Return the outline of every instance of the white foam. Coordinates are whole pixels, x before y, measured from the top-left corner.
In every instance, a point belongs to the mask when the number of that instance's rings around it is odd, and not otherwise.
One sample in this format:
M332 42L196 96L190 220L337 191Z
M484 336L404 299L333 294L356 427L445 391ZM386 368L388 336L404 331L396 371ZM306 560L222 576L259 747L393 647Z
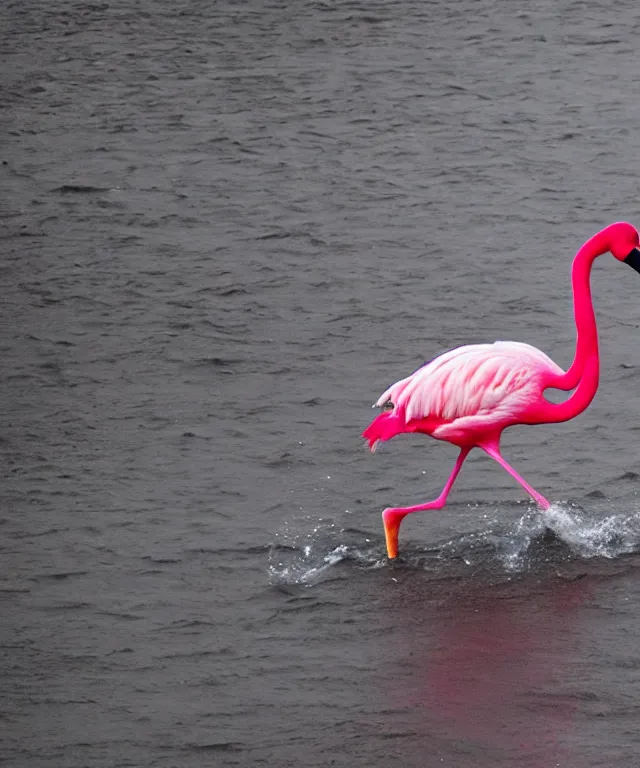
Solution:
M640 517L637 513L627 514L613 514L603 518L589 518L581 508L571 504L555 503L547 511L526 514L520 518L512 529L502 534L498 548L500 559L507 571L519 571L526 567L527 559L532 543L548 529L576 556L587 559L602 557L610 559L636 551L640 548Z
M584 515L578 508L559 505L554 505L543 514L544 523L565 543L577 554L587 558L598 557L612 558L635 551L640 543L640 516L636 514L622 515L616 514L597 520L587 520Z

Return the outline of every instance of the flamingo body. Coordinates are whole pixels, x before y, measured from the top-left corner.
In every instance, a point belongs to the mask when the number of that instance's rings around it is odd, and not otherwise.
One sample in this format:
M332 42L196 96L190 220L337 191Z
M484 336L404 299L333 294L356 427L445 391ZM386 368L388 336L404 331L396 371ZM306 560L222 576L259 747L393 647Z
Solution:
M363 434L373 450L378 441L387 440L402 432L421 432L460 446L479 443L511 424L525 422L533 404L539 401L544 390L560 381L565 372L545 354L533 346L521 342L498 341L491 344L465 345L445 353L420 368L410 376L395 383L384 392L373 407L381 407L391 402L393 410L382 413Z
M608 226L589 239L577 252L572 265L572 279L577 336L576 354L573 363L566 372L541 351L525 343L507 341L463 346L442 354L407 377L391 385L380 397L374 407L393 406L377 417L362 434L371 448L402 433L420 432L459 446L460 452L451 474L440 495L432 501L409 507L387 508L382 512L389 558L397 557L399 527L403 518L412 512L442 508L466 457L475 446L481 448L511 474L541 507L549 508L549 501L529 485L501 455L499 444L502 431L510 425L561 422L575 417L589 405L596 393L599 377L599 361L597 331L589 283L592 264L597 257L606 252L640 272L639 234L633 226L625 222L618 222ZM544 391L549 388L575 392L565 401L555 404L544 398Z

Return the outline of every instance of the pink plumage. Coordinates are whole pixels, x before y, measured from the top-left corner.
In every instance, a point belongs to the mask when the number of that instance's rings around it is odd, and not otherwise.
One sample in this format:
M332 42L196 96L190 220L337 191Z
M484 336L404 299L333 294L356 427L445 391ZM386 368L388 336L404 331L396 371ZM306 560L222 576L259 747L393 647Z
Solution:
M481 448L509 472L541 507L549 508L549 502L529 485L501 456L499 445L502 430L514 424L530 424L565 421L581 413L593 399L598 386L599 366L597 331L589 284L590 272L595 258L608 251L640 272L639 236L637 230L626 222L617 222L598 232L580 248L573 261L572 278L577 336L576 354L573 363L566 372L541 351L525 343L507 341L465 346L446 352L388 388L375 403L380 407L391 404L392 408L379 415L362 434L373 451L378 441L386 441L402 433L420 432L460 446L460 453L453 470L439 497L427 503L409 507L384 509L383 515L388 555L392 558L397 555L397 542L400 523L407 514L417 511L442 508L467 455L475 447ZM543 392L550 388L574 392L565 402L556 404L546 399Z
M377 441L387 440L402 432L423 432L435 438L461 445L472 443L489 429L525 420L532 398L564 375L564 371L540 350L525 343L500 341L491 344L466 345L444 353L387 389L373 407L383 406L390 402L394 409L381 414L363 434L373 450Z

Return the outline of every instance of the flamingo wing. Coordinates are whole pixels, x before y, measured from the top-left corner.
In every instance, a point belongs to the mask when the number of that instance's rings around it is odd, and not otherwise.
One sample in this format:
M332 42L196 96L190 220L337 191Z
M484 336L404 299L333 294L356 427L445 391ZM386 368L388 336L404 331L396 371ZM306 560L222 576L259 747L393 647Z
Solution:
M407 424L417 420L435 420L441 425L430 431L433 436L445 438L449 426L457 429L485 426L507 421L523 413L532 402L539 400L541 392L565 372L541 351L530 345L518 342L496 342L492 344L466 345L443 354L417 370L410 376L396 383L383 393L375 405L382 406L390 401L393 405L393 412Z

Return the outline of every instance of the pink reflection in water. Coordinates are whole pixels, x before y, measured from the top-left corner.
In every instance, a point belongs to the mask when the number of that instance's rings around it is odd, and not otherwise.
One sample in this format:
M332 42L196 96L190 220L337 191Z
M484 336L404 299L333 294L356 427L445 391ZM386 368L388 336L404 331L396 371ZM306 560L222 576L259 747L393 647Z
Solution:
M447 600L445 605L427 608L423 620L428 623L428 632L415 632L415 616L404 621L403 626L412 632L404 638L409 658L405 660L411 671L410 681L397 701L416 709L424 735L452 738L474 750L488 751L498 759L523 761L532 768L567 765L568 756L561 745L562 738L570 729L577 704L566 688L566 666L574 655L578 641L577 626L579 610L589 592L587 579L570 582L556 581L543 585L539 593L527 594L488 587Z

